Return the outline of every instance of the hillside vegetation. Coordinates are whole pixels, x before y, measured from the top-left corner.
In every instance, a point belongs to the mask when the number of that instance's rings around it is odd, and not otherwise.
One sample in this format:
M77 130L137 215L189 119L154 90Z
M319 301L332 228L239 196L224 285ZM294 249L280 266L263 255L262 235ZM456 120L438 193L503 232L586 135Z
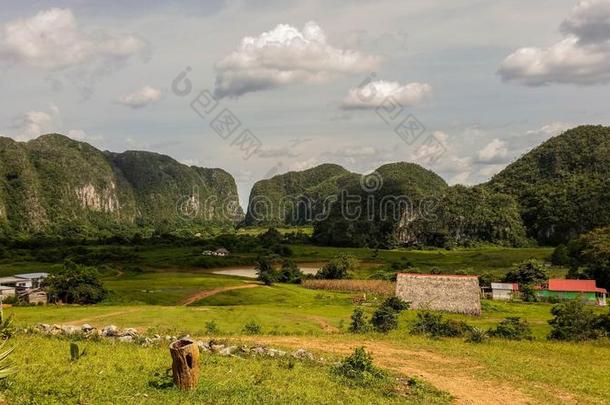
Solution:
M610 127L598 126L579 126L548 140L519 159L495 176L484 187L515 196L520 206L520 212L529 235L542 243L555 243L564 242L576 235L610 223L610 134Z
M167 156L146 152L129 151L121 154L100 151L88 144L75 141L58 134L49 134L25 143L17 142L9 138L0 138L0 236L13 238L40 235L60 235L65 238L86 237L102 237L148 230L166 231L185 226L208 223L230 223L235 220L220 203L233 202L233 208L238 207L236 184L231 175L220 169L206 169L184 165ZM218 202L205 204L210 196L216 196ZM242 214L238 208L236 215Z

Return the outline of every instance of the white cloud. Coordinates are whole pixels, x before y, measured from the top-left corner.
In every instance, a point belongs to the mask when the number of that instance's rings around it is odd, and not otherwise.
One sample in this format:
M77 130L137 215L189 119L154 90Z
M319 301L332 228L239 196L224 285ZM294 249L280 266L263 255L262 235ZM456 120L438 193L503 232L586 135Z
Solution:
M548 137L556 136L575 126L569 123L561 122L552 122L534 130L529 130L525 133L528 135L542 135Z
M449 184L469 184L471 175L473 170L473 159L470 157L461 157L457 155L449 140L449 135L441 131L435 131L410 156L410 161L417 163L449 178Z
M315 156L305 160L299 161L293 163L289 165L289 170L296 171L300 171L315 167L318 163L318 159Z
M504 162L508 154L508 150L506 142L498 139L494 139L489 143L485 147L478 151L478 161L485 163L495 163Z
M285 158L296 157L300 155L291 149L286 147L281 148L277 148L261 149L255 154L261 158Z
M397 102L406 107L416 106L426 100L431 94L432 88L429 84L415 82L402 85L396 82L391 82L380 80L378 81L371 81L363 86L350 89L346 97L343 99L341 107L346 110L357 109L374 109L381 105L390 95Z
M33 139L43 134L55 131L61 124L61 118L59 110L57 106L51 104L48 110L42 111L31 110L23 114L16 119L12 127L14 129L15 137L18 141L25 141Z
M101 142L104 140L103 136L97 135L91 135L84 130L80 129L69 129L66 135L70 138L76 140L86 142Z
M520 48L508 56L502 63L498 72L504 81L516 81L531 86L538 86L553 83L568 83L582 85L590 85L610 82L610 2L606 0L588 0L580 2L575 6L566 20L561 24L560 29L565 36L563 40L546 48L528 47Z
M263 33L256 37L244 37L239 47L216 64L216 76L215 93L216 97L237 97L249 92L272 89L280 86L298 83L323 83L335 76L344 74L368 72L376 68L379 61L377 57L364 54L354 50L336 48L327 43L327 38L321 27L314 22L308 22L301 31L291 25L281 24L270 31Z
M490 164L492 165L487 165L482 168L479 172L480 175L486 179L488 179L492 177L506 167L506 165L504 164Z
M132 93L121 96L117 100L118 103L135 109L144 107L148 105L156 102L160 100L162 95L161 91L157 89L150 86L144 86L144 87Z
M31 66L54 70L85 64L98 60L103 60L107 62L126 59L145 50L146 44L140 39L132 35L114 35L98 30L94 34L85 32L79 27L75 17L70 9L53 8L38 13L31 18L12 20L5 24L0 40L0 55L3 60Z

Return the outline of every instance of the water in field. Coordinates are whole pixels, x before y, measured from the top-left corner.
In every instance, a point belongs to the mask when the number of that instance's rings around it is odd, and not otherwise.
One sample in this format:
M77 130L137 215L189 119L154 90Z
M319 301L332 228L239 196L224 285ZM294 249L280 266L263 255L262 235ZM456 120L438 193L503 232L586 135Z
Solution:
M253 279L257 277L255 267L239 266L241 267L232 267L220 269L212 271L213 274L244 277L247 278L253 278ZM316 274L321 267L321 265L315 265L307 264L309 265L299 266L300 270L305 274Z

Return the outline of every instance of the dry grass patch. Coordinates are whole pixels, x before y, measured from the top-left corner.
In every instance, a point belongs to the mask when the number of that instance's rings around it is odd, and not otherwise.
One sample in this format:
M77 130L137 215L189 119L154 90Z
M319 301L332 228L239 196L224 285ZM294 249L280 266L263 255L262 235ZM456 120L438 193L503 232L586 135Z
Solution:
M395 283L383 280L359 280L341 279L339 280L305 280L303 283L303 287L311 289L326 290L344 292L362 292L372 294L387 296L393 295L395 290Z

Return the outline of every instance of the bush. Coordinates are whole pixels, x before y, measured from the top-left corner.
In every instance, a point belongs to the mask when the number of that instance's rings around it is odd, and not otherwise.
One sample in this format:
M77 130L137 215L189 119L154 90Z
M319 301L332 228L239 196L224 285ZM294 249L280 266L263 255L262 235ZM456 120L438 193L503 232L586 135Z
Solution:
M596 315L593 310L577 300L573 300L558 304L552 308L551 314L555 317L547 322L553 327L549 335L549 339L572 341L580 341L596 339L606 334L600 323L601 317Z
M205 324L205 328L207 333L210 334L219 334L220 332L220 330L216 322L214 321L207 321Z
M569 252L567 246L564 244L559 244L554 250L551 256L551 264L558 266L569 266L570 262Z
M50 275L44 280L43 285L47 292L51 302L61 301L64 303L89 304L97 303L101 301L107 296L108 292L103 286L99 278L97 270L94 268L75 264L70 261L66 261L62 270Z
M13 324L14 314L12 314L7 317L4 314L4 312L0 312L0 341L4 341L7 340L15 334L16 330Z
M544 264L535 259L530 259L519 264L516 270L510 271L505 275L504 280L505 282L518 283L521 285L532 284L540 284L548 280L548 276L545 271Z
M325 279L343 279L348 277L348 273L354 270L358 265L358 260L352 256L346 255L341 255L332 259L321 268L316 274L316 278Z
M262 327L256 321L252 320L247 323L243 326L242 332L248 335L257 335L261 334L262 330Z
M521 290L520 292L521 294L521 299L525 302L536 302L539 300L536 291L532 285L530 284L524 284L520 286Z
M351 322L349 328L349 332L354 333L364 333L368 331L368 327L367 320L365 316L364 312L361 307L356 307L351 317Z
M278 282L286 283L299 284L302 282L304 275L298 266L291 260L284 260L281 268L277 276Z
M488 333L491 337L495 337L512 340L533 340L533 337L531 329L527 321L523 321L518 317L508 317L503 320L494 328L489 329Z
M472 327L463 321L449 320L445 320L441 314L426 311L417 313L416 319L412 325L410 330L412 334L426 335L432 337L462 337L472 330Z
M338 364L332 367L332 371L334 374L347 379L360 385L366 386L375 384L387 378L386 373L374 366L372 356L362 347L356 348L353 354L345 358Z
M262 282L266 285L270 286L277 281L277 274L274 268L270 259L268 258L260 257L256 259L256 264L255 268L257 272L257 279Z
M467 336L465 340L468 343L482 343L488 339L488 333L483 330L477 327L473 327L467 332Z
M375 331L383 333L387 333L391 330L397 329L398 325L398 314L402 311L408 308L409 305L396 297L391 297L386 299L374 313L371 319L371 323Z

